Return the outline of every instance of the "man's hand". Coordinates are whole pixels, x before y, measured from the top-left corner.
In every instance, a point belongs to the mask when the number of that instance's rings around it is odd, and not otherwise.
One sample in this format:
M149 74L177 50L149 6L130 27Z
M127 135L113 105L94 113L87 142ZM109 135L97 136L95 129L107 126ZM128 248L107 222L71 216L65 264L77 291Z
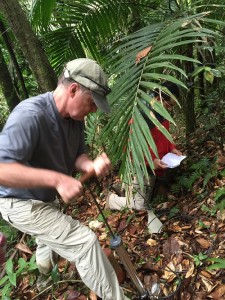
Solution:
M154 159L153 161L154 165L154 169L165 169L169 166L167 164L163 162L159 159Z
M75 198L80 196L83 192L83 188L81 182L69 176L64 175L60 175L58 179L58 182L56 188L62 199L65 203L69 203L71 201Z
M108 175L110 170L112 169L111 163L106 153L103 153L97 157L93 162L93 165L95 173L97 177L102 177Z
M111 163L108 157L105 153L100 154L95 160L92 160L85 154L80 155L77 159L75 163L75 170L85 174L87 173L92 175L90 176L103 176L108 175L109 172L111 168Z
M4 235L0 232L0 265L4 263L5 261L6 244L6 239Z

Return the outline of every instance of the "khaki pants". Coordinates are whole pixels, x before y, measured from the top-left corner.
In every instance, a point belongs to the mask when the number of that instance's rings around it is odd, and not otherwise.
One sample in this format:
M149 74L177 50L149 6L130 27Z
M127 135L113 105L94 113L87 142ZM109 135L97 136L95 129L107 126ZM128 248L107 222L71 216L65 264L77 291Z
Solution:
M16 228L21 231L36 237L37 243L37 248L36 255L38 267L42 273L47 273L57 263L57 254L69 261L74 262L79 273L84 283L100 297L106 300L122 300L127 299L124 295L122 290L119 285L115 272L101 248L96 236L88 227L83 225L78 221L62 213L58 208L58 202L45 203L41 201L33 200L25 200L10 198L0 198L0 211L3 218Z
M121 197L116 194L111 193L108 198L108 205L110 209L120 210L125 208L127 207L131 209L140 210L145 210L149 208L152 192L154 188L155 180L155 176L150 176L149 180L145 180L144 183L144 188L142 191L136 179L133 180L131 189L127 193L126 197Z
M159 233L161 230L163 225L161 222L154 213L150 207L150 204L149 204L153 190L155 182L155 177L151 175L150 180L146 180L145 183L144 189L142 192L139 185L137 181L135 179L133 182L133 188L134 196L133 196L129 198L125 197L121 197L116 194L110 192L107 198L107 205L110 209L115 210L121 210L125 208L128 208L136 210L147 210L148 212L148 227L149 233Z

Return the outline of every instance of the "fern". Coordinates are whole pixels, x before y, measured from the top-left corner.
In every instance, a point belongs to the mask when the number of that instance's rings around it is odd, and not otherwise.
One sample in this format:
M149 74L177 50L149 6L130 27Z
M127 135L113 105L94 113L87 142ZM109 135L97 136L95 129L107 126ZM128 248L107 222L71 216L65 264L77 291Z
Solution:
M207 169L210 164L210 162L209 158L205 157L204 157L202 158L198 161L199 162L193 164L190 168L191 169L198 170L202 170Z
M201 170L195 170L197 171L193 172L189 178L188 183L189 186L187 187L191 188L193 185L203 174Z
M222 201L215 205L214 209L217 211L218 210L220 210L221 213L224 209L225 207L225 199L222 200Z
M181 185L178 183L174 183L176 184L172 184L171 188L171 192L174 194L178 194L181 190Z
M216 211L219 210L222 212L224 210L225 206L225 188L223 188L225 187L221 188L217 190L215 196L214 194L214 199L216 203L215 207L214 208Z
M183 189L190 190L196 182L200 179L202 179L202 184L203 188L205 188L212 178L216 177L218 174L217 166L216 162L216 158L211 161L208 157L204 157L197 162L191 165L186 171L187 172L181 175L182 176L177 177L176 183L172 187L172 191L174 192L178 192ZM225 189L224 192L225 194Z
M218 189L215 194L214 199L216 202L223 196L225 196L225 188L224 187L219 189Z
M206 174L205 175L203 183L203 187L205 187L209 182L211 178L212 180L212 178L217 176L218 172L216 169L212 169L211 172L209 172Z

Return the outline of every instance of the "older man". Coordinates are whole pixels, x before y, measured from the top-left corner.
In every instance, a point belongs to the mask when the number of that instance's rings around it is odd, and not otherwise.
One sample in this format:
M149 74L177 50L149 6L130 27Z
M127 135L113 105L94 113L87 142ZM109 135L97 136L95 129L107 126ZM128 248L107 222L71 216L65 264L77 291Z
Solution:
M83 173L93 172L98 176L105 176L112 166L105 152L92 161L85 152L84 133L84 118L90 113L94 113L98 108L104 112L110 112L106 97L110 91L104 72L97 63L90 59L82 58L67 63L59 80L56 90L22 101L11 113L0 136L0 211L4 219L18 229L36 237L37 243L36 260L41 273L48 274L51 269L57 262L57 254L74 263L84 283L102 299L115 300L127 299L119 285L114 271L102 250L96 236L90 229L71 217L62 213L58 208L57 194L59 194L64 202L68 203L72 201L84 191L80 180L74 179L71 175L74 170Z

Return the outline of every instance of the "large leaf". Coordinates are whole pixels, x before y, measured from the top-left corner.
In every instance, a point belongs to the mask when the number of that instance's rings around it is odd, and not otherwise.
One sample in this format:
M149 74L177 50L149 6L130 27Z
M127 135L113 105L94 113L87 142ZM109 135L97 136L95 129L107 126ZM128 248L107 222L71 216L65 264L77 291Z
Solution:
M122 43L110 54L109 61L112 67L112 73L116 75L116 81L110 99L113 109L108 125L102 130L102 139L105 140L113 133L115 138L109 142L109 152L114 163L117 158L121 160L121 176L126 182L131 182L131 176L136 175L141 185L143 185L143 179L147 174L145 163L145 159L153 169L153 163L149 151L149 146L156 154L157 152L148 127L142 115L143 112L163 133L168 139L172 141L171 136L161 124L148 113L148 107L143 104L142 99L152 104L155 110L171 122L175 123L172 118L160 103L152 100L151 92L156 88L160 88L172 97L168 90L161 86L161 83L166 80L176 83L182 88L186 88L185 84L179 79L186 76L185 72L175 64L182 61L189 61L195 64L201 64L198 60L179 54L180 47L188 44L199 43L204 39L217 36L216 32L207 29L202 26L196 26L202 22L208 13L202 13L188 17L153 25L149 25L134 33L124 38ZM147 56L142 58L138 64L136 64L136 55L142 50L148 47L150 44L152 47ZM129 129L128 121L134 120Z
M145 160L153 167L148 147L152 148L156 152L154 143L145 121L142 116L141 111L171 140L171 136L148 112L148 108L144 106L141 99L150 102L152 98L150 94L155 88L161 88L161 84L165 79L177 84L182 88L186 88L183 81L187 76L182 68L182 62L188 61L198 66L198 60L182 55L182 48L189 44L194 44L199 47L207 47L208 40L215 40L218 36L217 27L225 23L212 17L208 18L209 14L224 14L224 9L209 0L204 7L204 2L196 0L179 3L174 1L157 1L138 0L121 4L121 0L76 0L52 1L35 0L33 5L34 27L43 32L42 39L54 67L58 74L66 61L78 57L89 56L104 64L113 76L113 90L109 98L112 108L111 118L101 118L97 115L91 117L87 123L87 138L89 142L93 140L97 126L101 136L98 140L98 145L107 147L107 151L114 163L121 161L120 175L126 181L131 184L131 176L136 174L139 178L146 173ZM129 35L135 15L141 16L140 21L148 25ZM175 122L160 103L153 103L156 111L175 124ZM151 45L151 51L136 64L136 54ZM136 120L132 126L127 125L131 119ZM170 95L169 91L162 87L162 90ZM44 8L46 15L41 16ZM186 16L180 19L180 15ZM218 5L223 2L217 1Z

